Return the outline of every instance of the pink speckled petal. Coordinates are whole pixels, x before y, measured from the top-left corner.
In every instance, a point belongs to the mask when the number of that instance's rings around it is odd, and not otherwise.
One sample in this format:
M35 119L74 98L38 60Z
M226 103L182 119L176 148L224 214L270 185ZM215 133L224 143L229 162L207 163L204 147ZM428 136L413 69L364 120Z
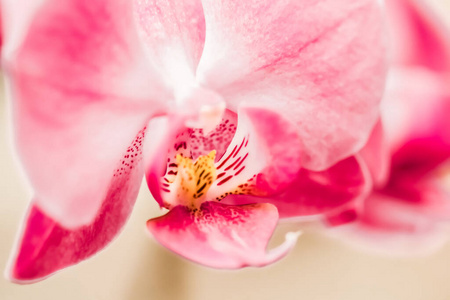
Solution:
M17 245L17 250L13 254L10 268L7 275L9 279L17 283L30 283L41 280L59 270L77 263L91 256L106 246L118 233L124 225L130 214L139 190L144 168L142 162L142 140L144 136L143 130L124 154L122 161L117 164L118 172L108 178L110 181L107 194L102 200L101 207L92 223L72 230L62 227L60 223L50 217L37 206L36 202L32 203L25 218L24 228Z
M5 66L12 92L15 139L20 157L35 193L36 205L47 215L65 227L73 228L92 223L107 193L112 174L123 153L153 114L163 111L165 103L161 101L164 91L152 74L148 73L137 35L133 30L131 4L124 0L114 1L98 0L92 1L46 0L32 16L31 24L25 38L7 58Z
M195 80L195 73L199 59L202 53L205 36L205 23L202 5L200 0L134 0L135 15L146 50L148 59L154 63L167 85L175 89L180 89L186 84L192 84Z
M413 66L421 65L435 71L442 72L450 72L450 35L450 31L432 10L426 5L426 1L418 0L387 0L386 3L388 15L389 29L390 27L394 62L398 64Z
M177 206L164 216L147 221L147 226L152 235L162 244L176 253L193 261L210 267L232 269L241 268L247 266L263 266L281 259L294 245L297 238L293 235L289 236L283 244L272 250L266 251L267 244L277 223L278 217L276 208L269 204L259 204L240 206L228 206L220 203L210 202L204 202L199 211L193 212L183 206Z
M295 179L301 167L301 157L302 145L296 130L295 125L276 112L263 108L242 106L238 111L237 130L225 153L216 164L217 172L217 179L212 185L206 195L207 199L213 199L227 194L241 188L245 185L243 193L250 193L256 195L269 195L285 188Z
M210 151L215 150L216 152L216 161L220 160L226 152L236 132L238 118L236 113L226 110L222 119L221 123L217 125L215 129L206 134L204 134L202 129L189 129L189 136L187 140L190 151L190 156L194 159L198 158L201 155L207 155Z
M150 121L148 130L150 135L154 136L155 139L145 144L144 150L147 155L145 163L147 184L152 195L161 208L165 206L162 196L162 178L166 172L168 160L168 150L173 145L173 141L176 139L178 134L184 130L183 120L177 118L165 117L159 117Z
M351 157L340 162L326 170L318 172L302 169L298 175L292 183L283 193L265 198L240 195L232 195L224 199L224 203L233 204L264 203L271 203L277 207L281 218L290 218L319 215L333 213L346 207L350 206L361 197L365 196L368 190L371 186L371 182L368 178L366 172L355 157Z
M204 50L197 72L200 83L221 93L233 111L242 102L264 106L280 112L295 123L304 145L302 153L304 167L313 170L322 170L361 149L368 138L378 116L378 105L382 94L386 65L384 61L384 34L379 4L374 0L271 1L203 0L206 24L206 34Z

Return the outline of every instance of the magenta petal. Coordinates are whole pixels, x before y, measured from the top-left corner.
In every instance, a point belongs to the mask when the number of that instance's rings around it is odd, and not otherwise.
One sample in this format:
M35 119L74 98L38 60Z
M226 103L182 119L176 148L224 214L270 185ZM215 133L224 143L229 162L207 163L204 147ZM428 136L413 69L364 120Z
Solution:
M239 206L230 206L214 202L204 202L199 211L193 212L183 206L177 206L164 216L149 220L147 224L148 229L159 242L173 251L193 261L210 267L232 269L248 266L264 266L280 259L294 246L297 237L289 236L285 242L277 248L266 252L266 247L278 220L278 214L276 208L269 204L258 204Z
M305 169L301 171L297 179L287 191L279 196L269 202L276 205L282 218L315 215L332 212L333 211L349 205L367 192L370 187L371 182L365 169L355 157L351 157L341 161L328 169L324 171L318 172L309 171Z
M318 172L310 171L306 169L302 169L299 174L288 188L281 194L274 196L265 198L242 195L231 195L224 199L224 203L233 204L262 203L271 203L277 207L281 218L289 218L318 215L327 213L331 213L352 205L352 203L365 194L370 186L371 182L368 178L367 172L355 157L351 157L340 162L324 171Z
M67 229L43 212L36 203L32 203L26 217L25 225L17 246L17 252L13 254L11 267L8 274L10 280L19 283L30 283L41 280L59 270L77 263L91 256L105 247L120 231L130 214L139 190L144 168L141 162L141 145L143 134L140 134L124 156L110 182L108 192L102 203L101 207L92 223L75 229ZM130 153L135 153L132 158Z
M6 58L5 67L11 84L15 138L19 155L35 193L35 202L45 214L64 226L73 228L92 223L107 193L110 177L127 146L133 141L137 132L145 126L151 116L163 110L165 103L158 101L164 92L153 75L142 71L146 68L137 35L133 30L132 7L129 1L85 0L75 1L59 0L44 2L33 16L30 27L22 43Z

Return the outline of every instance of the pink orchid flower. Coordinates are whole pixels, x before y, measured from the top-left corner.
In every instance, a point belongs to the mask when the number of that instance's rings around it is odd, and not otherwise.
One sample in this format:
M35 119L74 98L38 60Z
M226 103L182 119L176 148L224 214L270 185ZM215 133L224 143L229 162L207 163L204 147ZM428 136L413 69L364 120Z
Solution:
M160 205L170 210L166 215L149 221L147 225L152 235L164 245L190 259L208 266L223 268L266 265L282 257L293 245L295 237L267 253L266 246L278 220L276 197L303 178L318 186L339 180L336 172L328 174L325 169L358 151L365 143L378 116L378 103L381 96L385 66L381 14L376 0L290 1L205 1L42 0L29 5L26 1L4 0L6 13L4 58L12 99L15 140L19 155L34 193L8 274L11 280L22 283L37 281L63 268L80 262L103 248L116 236L129 216L144 173L153 195ZM225 204L218 201L236 194L268 199L262 202ZM352 158L342 168L351 170L347 183L359 188L364 182L350 179L360 174L360 169ZM300 204L311 202L306 191ZM314 205L304 205L314 213L320 212Z
M384 145L380 138L381 127L374 131L371 140L363 151L366 162L372 170L375 181L375 188L363 203L358 220L337 230L337 237L351 237L350 242L377 252L393 254L422 254L434 249L449 238L448 223L450 219L450 191L447 183L443 180L448 170L450 159L450 88L448 84L450 77L450 32L431 10L418 0L388 0L387 5L393 48L393 64L389 75L387 91L382 104L382 116L386 138ZM383 164L378 158L382 155L386 156ZM385 148L380 153L380 146Z

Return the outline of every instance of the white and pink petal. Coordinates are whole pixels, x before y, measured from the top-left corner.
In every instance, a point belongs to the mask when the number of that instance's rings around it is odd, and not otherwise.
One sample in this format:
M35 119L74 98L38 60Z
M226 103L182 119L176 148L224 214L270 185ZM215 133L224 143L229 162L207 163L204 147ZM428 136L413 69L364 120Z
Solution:
M171 0L167 1L155 0L134 0L134 12L139 32L146 50L148 60L154 64L166 85L176 92L180 92L185 86L195 82L195 74L198 63L202 54L205 37L205 20L201 0L187 0L177 1Z
M65 227L73 228L92 223L107 194L111 178L123 153L152 116L165 110L164 98L167 93L151 71L146 68L137 34L133 30L132 5L127 1L70 1L66 0L56 1L49 0L42 2L34 14L30 14L28 33L7 58L5 63L12 100L15 140L19 154L35 194L36 204L47 215Z
M59 221L54 219L39 208L37 200L31 203L24 220L24 226L17 242L16 249L11 258L10 265L7 275L11 281L22 284L31 283L42 280L60 270L83 261L102 249L112 241L123 227L131 212L139 190L144 171L142 152L142 146L145 132L143 129L128 148L116 166L116 171L110 178L107 194L102 200L101 207L96 213L94 220L89 224L73 229L66 229Z
M215 1L205 0L202 5L205 13L206 33L204 50L197 72L198 80L202 85L217 91L226 99L230 109L236 110L241 102L262 106L280 112L295 123L304 145L302 155L304 167L313 170L322 170L361 149L378 117L378 104L381 98L386 70L383 25L380 6L376 1L369 0L359 1L348 0L332 1Z

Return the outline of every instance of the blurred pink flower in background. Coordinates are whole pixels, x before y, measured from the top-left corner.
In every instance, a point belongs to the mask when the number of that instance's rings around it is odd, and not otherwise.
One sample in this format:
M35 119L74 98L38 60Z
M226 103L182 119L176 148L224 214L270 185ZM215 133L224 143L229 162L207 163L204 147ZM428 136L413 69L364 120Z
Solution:
M166 215L149 221L147 226L156 239L172 250L190 259L212 267L230 268L264 265L280 258L292 247L295 238L266 253L266 246L278 219L277 207L282 217L327 213L350 202L367 188L366 178L357 158L351 156L363 147L377 118L385 71L381 13L376 0L298 1L205 1L45 0L35 2L4 0L5 20L3 61L10 91L16 148L34 193L8 274L11 280L21 283L34 282L87 258L106 246L118 233L129 216L144 174L154 197L161 206L170 210ZM338 195L333 200L323 200L328 195Z
M350 242L374 251L390 254L421 254L437 247L447 240L450 234L448 226L450 219L450 196L449 181L445 182L445 176L449 173L450 141L450 32L433 12L419 0L390 0L386 2L392 46L392 64L388 78L388 84L382 104L382 119L385 130L385 141L382 140L380 128L374 131L371 140L362 152L374 178L374 190L363 202L356 222L332 230L339 238L349 238ZM378 159L384 155L384 159Z

